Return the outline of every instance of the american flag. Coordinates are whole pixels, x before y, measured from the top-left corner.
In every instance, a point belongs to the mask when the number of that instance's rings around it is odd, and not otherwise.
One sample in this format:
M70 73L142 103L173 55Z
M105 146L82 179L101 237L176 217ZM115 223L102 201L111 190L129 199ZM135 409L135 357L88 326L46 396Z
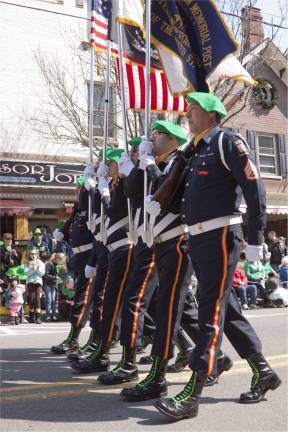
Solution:
M150 75L150 81L151 103L150 109L154 112L176 112L180 114L186 112L187 108L187 100L182 96L172 96L168 87L166 77L164 71L159 69L151 68ZM124 56L124 90L126 107L132 109L141 110L145 110L145 84L146 78L144 65L136 62L135 58L131 60L130 56ZM119 59L117 58L117 62L118 76L119 74Z
M109 0L92 0L91 5L91 25L90 42L93 47L97 50L105 50L107 47L107 42L109 38L109 30L111 27L110 20L111 22L111 6Z
M145 65L139 59L139 52L134 54L137 58L124 53L124 86L126 102L126 107L132 109L145 109ZM155 68L151 68L150 78L151 90L151 110L157 112L162 112L166 111L182 113L186 111L187 103L184 97L173 97L169 90L165 74L163 70ZM92 0L91 7L91 33L90 42L96 51L103 51L107 49L107 41L109 40L111 27L111 2L108 0ZM138 31L135 37L135 44L141 46L142 51L144 48L144 42L139 39L142 32ZM114 54L118 54L117 44L112 43L111 50ZM117 57L117 68L119 74L119 61Z

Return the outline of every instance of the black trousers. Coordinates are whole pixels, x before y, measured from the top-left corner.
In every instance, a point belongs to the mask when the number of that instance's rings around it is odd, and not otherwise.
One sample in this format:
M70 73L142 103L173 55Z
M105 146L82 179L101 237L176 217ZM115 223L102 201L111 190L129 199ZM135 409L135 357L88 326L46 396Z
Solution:
M85 276L85 267L88 261L89 256L91 252L91 250L79 253L74 256L74 260L76 277L75 291L74 304L71 311L70 320L72 326L79 327L85 327L87 321L90 317L90 315L92 304L92 299L94 278L87 279Z
M157 285L157 278L154 253L151 247L149 249L140 237L137 244L134 248L132 256L132 265L124 295L122 309L122 317L120 339L120 345L133 347L142 345L142 339L144 320L144 315L153 294Z
M209 374L216 373L216 356L221 344L224 333L241 358L245 358L262 350L261 343L259 339L251 325L242 314L235 292L232 287L234 272L240 253L240 243L242 239L242 231L240 225L233 225L190 237L189 243L191 260L200 286L199 293L198 320L201 334L191 357L190 366L192 370Z
M29 308L29 312L33 313L31 312L41 313L41 297L42 285L38 283L28 283L27 285L28 299Z
M131 268L133 247L132 245L125 245L109 253L108 258L108 272L104 289L104 294L102 316L99 328L99 335L101 339L107 342L111 342L112 341L115 330L116 321L121 309L123 297L127 283L129 274Z
M196 344L199 338L200 332L198 321L198 310L194 302L192 301L190 296L186 295L184 306L178 331L181 331L181 327L183 329L195 344ZM154 337L156 327L155 322L156 318L157 296L157 289L156 289L144 318L144 325L143 334L146 336L150 336Z
M172 358L177 334L183 310L192 271L191 262L187 250L187 242L184 235L182 235L162 243L155 244L155 261L159 280L158 293L156 303L156 317L155 321L156 325L154 340L151 353L156 356L166 359Z
M101 243L97 241L97 247L96 251L97 259L97 270L94 284L93 288L93 292L92 309L90 321L90 327L97 332L99 331L100 322L102 318L103 304L105 285L107 277L108 271L108 249Z

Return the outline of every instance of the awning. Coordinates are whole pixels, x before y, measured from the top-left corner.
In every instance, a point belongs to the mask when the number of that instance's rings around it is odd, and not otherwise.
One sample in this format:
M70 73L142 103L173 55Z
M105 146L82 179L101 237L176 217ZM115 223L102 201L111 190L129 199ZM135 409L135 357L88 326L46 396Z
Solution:
M24 200L2 199L0 199L0 215L2 216L6 215L11 216L17 215L15 216L28 216L32 215L33 211L32 210L32 204Z
M282 215L288 214L288 206L282 205L279 206L267 205L266 212L267 214ZM247 209L246 205L241 203L240 210L242 213L246 213Z

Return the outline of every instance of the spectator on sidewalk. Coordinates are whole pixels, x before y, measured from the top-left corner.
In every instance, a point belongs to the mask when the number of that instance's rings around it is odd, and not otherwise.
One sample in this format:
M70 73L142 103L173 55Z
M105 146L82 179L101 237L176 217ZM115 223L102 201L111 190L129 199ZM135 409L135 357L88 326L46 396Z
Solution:
M25 266L25 270L28 295L29 312L30 322L33 323L41 324L41 299L42 287L43 283L42 278L45 273L45 265L39 258L39 253L37 249L33 248L28 251L28 261Z
M8 270L12 267L18 266L21 261L21 255L16 250L13 246L13 237L11 233L3 233L3 242L0 248L0 277L3 281L3 285L4 289L8 287L8 282L6 274Z
M281 266L279 270L279 278L284 288L288 289L288 256L284 256L281 262Z
M20 284L20 280L18 276L15 276L10 279L9 297L10 303L10 307L9 311L10 315L12 318L12 322L16 324L17 325L19 324L20 316L23 309L24 300L23 295L25 291L25 286L24 284Z
M244 266L245 274L248 280L248 284L256 285L259 294L263 300L263 307L273 307L275 306L271 301L268 294L265 289L265 282L266 276L263 264L261 260L257 260L253 261L246 260Z
M270 292L269 297L273 302L275 302L278 307L281 306L288 306L288 290L284 288L279 286L278 278L274 277L270 277L266 282L266 289Z
M237 295L239 296L241 304L241 308L244 310L253 309L258 309L257 303L257 288L255 284L248 284L247 278L242 270L237 266L234 273L233 286ZM248 298L250 298L250 303L248 299ZM249 307L248 305L249 302Z
M45 270L45 274L43 278L43 287L45 295L45 304L46 314L45 321L57 321L56 310L56 301L58 293L58 287L65 277L67 272L65 264L66 259L64 253L55 253L48 262L46 262Z
M277 236L275 231L269 231L268 234L268 251L271 253L270 262L271 265L276 272L278 272L281 264L282 259L286 254L287 256L287 248L285 244L285 240L284 238L280 239L281 238Z
M42 232L40 228L35 228L33 232L33 234L32 238L30 242L27 246L26 253L29 257L29 251L32 249L37 249L38 253L39 253L39 257L44 264L51 256L51 254L47 245L42 239Z

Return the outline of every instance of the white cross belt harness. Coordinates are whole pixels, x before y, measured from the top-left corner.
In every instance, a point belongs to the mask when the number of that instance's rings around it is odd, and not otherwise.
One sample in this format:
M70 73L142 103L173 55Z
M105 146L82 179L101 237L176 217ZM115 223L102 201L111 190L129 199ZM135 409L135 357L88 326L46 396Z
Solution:
M90 244L83 245L76 247L72 248L73 253L76 254L84 252L89 250L93 248L93 243L88 243Z
M220 217L212 219L189 226L188 227L190 235L197 235L202 234L206 232L227 226L238 224L242 223L242 218L241 214L236 216L228 216Z

